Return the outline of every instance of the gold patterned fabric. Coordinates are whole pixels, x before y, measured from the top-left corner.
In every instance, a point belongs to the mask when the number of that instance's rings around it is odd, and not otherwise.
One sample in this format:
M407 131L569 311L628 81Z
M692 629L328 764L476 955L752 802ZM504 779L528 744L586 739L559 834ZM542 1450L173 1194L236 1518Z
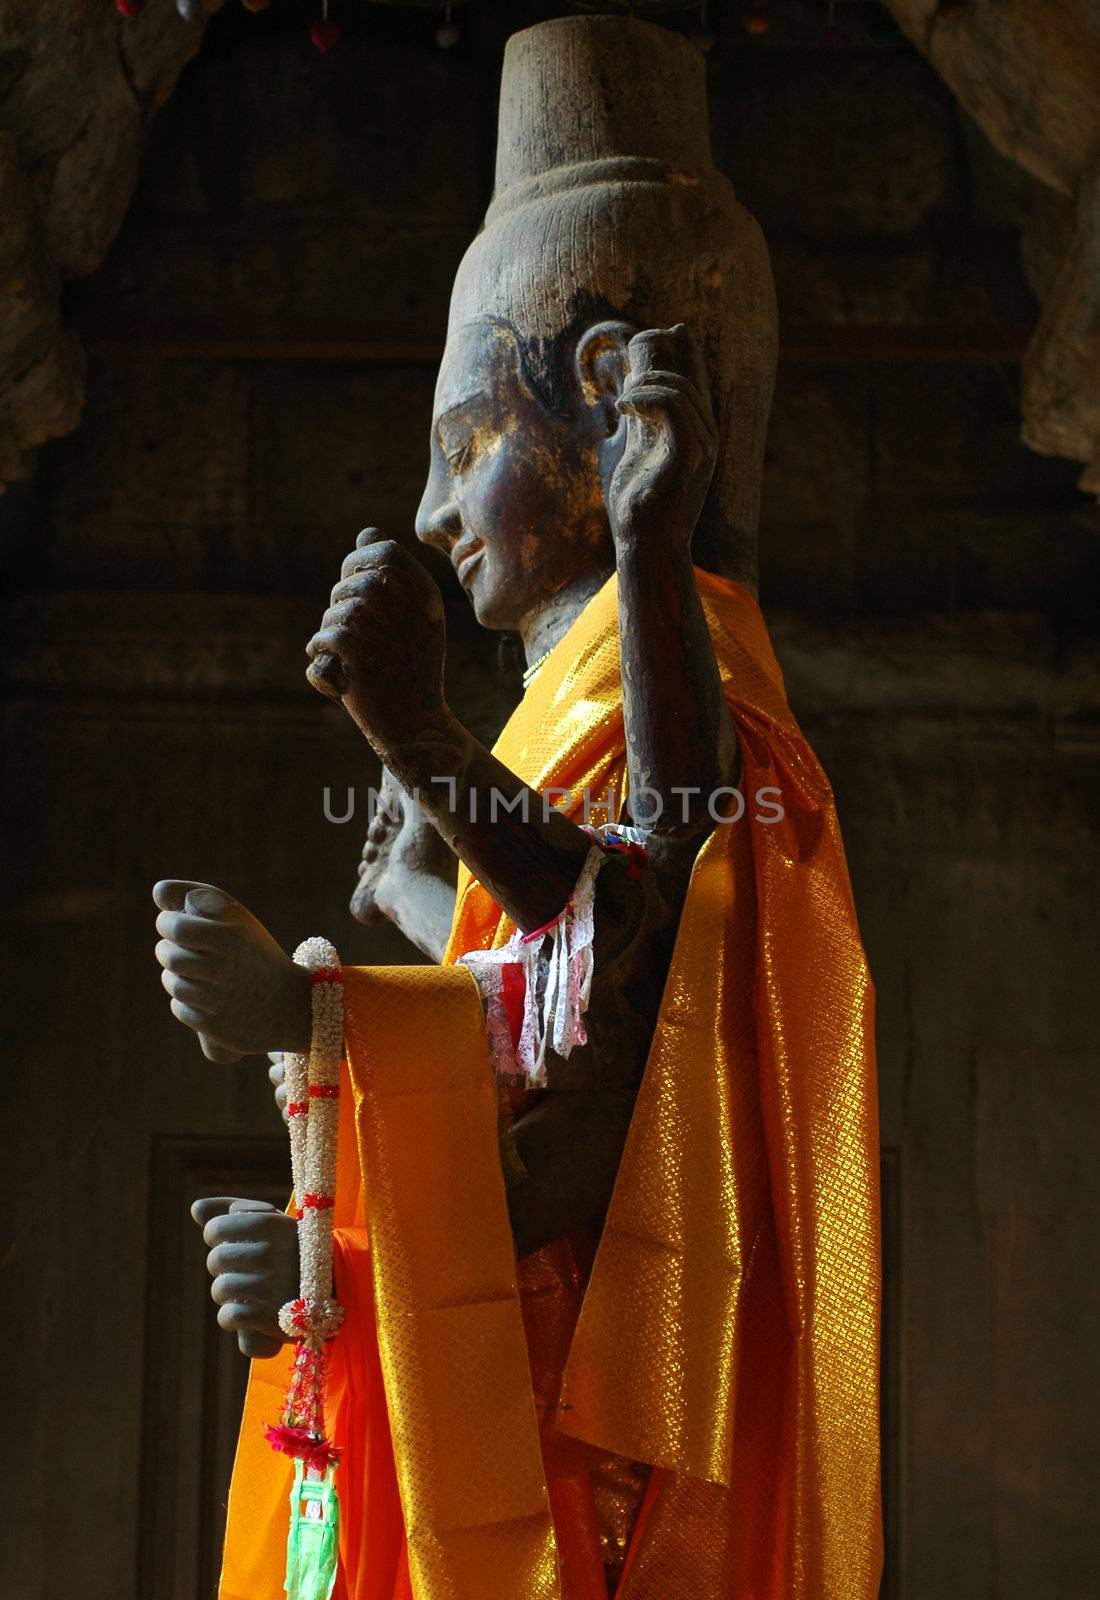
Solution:
M488 1594L563 1600L552 1515L541 1454L524 1322L497 1147L496 1094L488 1070L480 996L467 971L457 968L345 968L346 1065L342 1078L334 1277L346 1322L332 1345L329 1423L344 1456L336 1478L341 1507L339 1600L465 1600ZM285 1357L254 1365L234 1471L221 1600L278 1600L285 1562L287 1469L262 1438L262 1422L278 1418L289 1362Z
M608 1217L564 1368L558 1427L568 1437L658 1469L621 1590L622 1600L742 1596L861 1600L877 1594L881 1565L878 1418L879 1278L878 1138L871 985L854 912L843 848L829 784L793 718L759 607L743 588L697 570L697 579L741 749L745 814L739 822L717 826L695 865L652 1047ZM585 787L594 798L626 784L615 583L612 579L553 652L498 741L497 754L533 786L568 788L578 816ZM513 931L483 889L463 873L451 951L503 942Z
M348 1050L354 1117L343 1108L340 1182L345 1196L363 1186L360 1211L338 1215L337 1285L350 1314L334 1348L336 1431L344 1440L340 1600L609 1600L733 1600L874 1600L881 1568L877 1402L879 1248L872 1000L830 788L791 716L760 612L747 591L701 572L697 576L742 753L743 819L716 827L695 864L652 1046L601 1242L565 1238L514 1267L511 1257L482 1021L471 981L451 967L350 974ZM610 581L552 652L499 740L496 753L534 788L569 790L560 803L579 818L585 788L594 800L626 784L615 582ZM278 1600L278 1575L261 1584L279 1523L272 1486L286 1476L245 1440L278 1362L256 1366L233 1486L222 1600ZM448 957L505 942L513 928L485 891L463 871Z

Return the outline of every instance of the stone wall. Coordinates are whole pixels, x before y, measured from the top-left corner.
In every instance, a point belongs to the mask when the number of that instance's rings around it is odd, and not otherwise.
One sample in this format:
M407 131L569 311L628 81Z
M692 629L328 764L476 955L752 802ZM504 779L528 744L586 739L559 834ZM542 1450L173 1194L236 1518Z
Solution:
M168 873L225 883L288 941L324 928L351 960L408 959L397 935L357 931L343 912L361 838L324 820L321 794L374 776L350 727L303 688L300 651L354 533L368 522L408 539L424 470L433 374L453 268L488 199L500 46L509 26L561 8L479 3L461 12L464 44L445 54L431 40L436 18L365 10L339 49L320 58L285 13L221 12L151 131L136 199L104 267L68 291L66 317L90 349L87 416L0 505L9 586L13 976L17 1123L5 1276L24 1327L10 1423L22 1445L8 1516L22 1533L0 1583L13 1600L91 1599L194 1600L209 1582L226 1443L200 1409L227 1379L182 1201L229 1169L278 1190L283 1138L261 1069L214 1070L170 1018L154 965L150 884ZM1086 1492L1098 1421L1090 1370L1098 1329L1086 1265L1098 1194L1084 1144L1098 1108L1087 1021L1098 656L1091 638L1097 514L1067 464L1030 455L1018 441L1017 361L1036 311L1016 255L1033 183L993 152L877 6L841 7L842 44L823 48L817 9L787 5L763 41L726 31L710 59L716 153L773 244L784 342L763 498L762 590L798 712L834 778L878 994L888 1232L888 1594L911 1600L1054 1600L1096 1589ZM453 697L483 733L498 725L516 692L450 586Z

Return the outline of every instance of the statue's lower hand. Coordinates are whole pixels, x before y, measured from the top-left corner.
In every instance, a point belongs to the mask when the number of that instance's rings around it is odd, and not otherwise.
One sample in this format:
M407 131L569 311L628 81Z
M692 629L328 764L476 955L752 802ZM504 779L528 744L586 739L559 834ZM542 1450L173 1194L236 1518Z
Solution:
M322 694L341 701L385 760L387 754L432 725L444 710L442 682L445 651L444 605L437 586L422 565L407 550L380 536L377 529L366 529L358 536L356 549L346 559L319 629L307 646L307 679Z
M177 1019L222 1050L221 1060L276 1049L308 1051L312 1024L309 974L295 965L258 920L229 895L209 885L183 880L164 880L154 887L153 898L160 911L155 925L160 938L154 953L163 969L162 983L172 997L171 1009Z
M274 1088L274 1096L276 1107L285 1124L289 1127L288 1095L285 1080L285 1067L282 1051L268 1051L269 1062L268 1077Z
M222 1328L236 1334L242 1353L255 1359L276 1356L286 1339L277 1323L280 1308L298 1295L299 1287L299 1254L295 1219L264 1202L230 1197L212 1197L196 1200L190 1209L208 1247L207 1268L212 1278L211 1295L218 1308L217 1321Z
M627 348L628 374L616 407L627 423L625 447L607 488L607 511L617 550L687 549L706 498L717 457L718 436L711 405L706 370L697 346L683 324L667 330L646 330L632 337Z

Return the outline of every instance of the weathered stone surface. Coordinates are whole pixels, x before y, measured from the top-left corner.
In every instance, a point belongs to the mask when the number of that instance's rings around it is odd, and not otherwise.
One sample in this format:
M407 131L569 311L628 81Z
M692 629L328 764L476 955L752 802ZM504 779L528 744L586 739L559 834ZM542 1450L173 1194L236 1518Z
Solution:
M33 179L42 204L53 258L63 276L80 275L97 266L114 236L129 203L137 173L144 120L168 93L180 68L198 49L208 17L205 11L188 23L170 4L153 4L138 20L123 19L111 6L89 5L75 10L64 0L45 0L42 5L6 0L0 39L5 49L23 52L22 67L5 96L5 118L18 140L21 158Z
M170 125L156 132L157 159L192 163L207 204L218 214L292 212L297 216L387 223L400 217L415 222L428 213L439 223L476 228L485 200L492 141L493 68L488 64L425 50L410 73L406 55L383 41L351 36L333 53L321 56L298 34L257 35L255 42L209 60L182 82Z
M310 637L328 595L69 591L28 593L6 602L1 613L9 646L2 679L15 699L28 700L210 701L321 705L305 679L300 645ZM1075 720L1084 727L1100 713L1100 647L1090 639L1068 650L1048 620L1037 614L970 611L879 620L771 607L768 622L790 695L803 718L820 726L847 717L882 719L875 738L905 755L908 735L898 718L966 715L991 727L1019 717ZM496 717L518 698L518 682L496 673L494 639L457 617L451 624L454 686L463 697L480 692Z
M291 302L293 314L302 324L322 327L331 323L370 333L383 340L422 343L436 336L442 349L451 284L470 237L470 228L438 226L433 218L430 222L393 223L384 227L367 227L360 223L301 223L295 240L296 262Z
M1076 217L1074 203L1054 190L1036 185L1020 237L1020 261L1030 287L1037 301L1042 304L1050 294L1067 258L1074 239Z
M825 53L808 56L795 67L730 70L729 75L715 73L711 94L713 138L717 165L730 176L741 199L759 219L768 237L791 229L806 238L831 240L878 234L903 236L921 226L934 212L958 205L959 191L950 109L910 58L878 55L839 57Z
M915 610L991 604L1008 607L1051 606L1085 622L1093 610L1093 563L1100 513L1074 489L1067 466L1029 454L1019 447L1013 373L993 367L956 375L946 384L943 370L934 366L876 373L870 391L872 468L861 522L857 563L859 604L872 610Z
M252 587L248 572L279 587L307 584L324 595L337 579L340 564L361 528L372 524L398 540L415 545L413 523L427 468L428 436L434 376L426 367L308 368L274 365L267 368L255 394L252 457L253 521L234 535L230 558L241 587ZM324 482L324 497L317 496L318 481Z
M92 283L75 286L68 299L74 324L84 332L105 324L122 331L134 323L136 307L141 321L152 331L180 322L195 325L218 322L226 326L276 326L290 309L295 259L294 232L270 220L256 219L214 225L206 216L181 215L128 220L123 233Z
M802 241L774 245L772 252L781 327L860 324L904 325L951 322L957 307L945 307L938 288L943 270L942 254L932 242L924 241L894 249L869 251L856 245L824 251L810 251Z
M225 573L232 572L231 543L247 522L249 487L248 380L238 369L183 362L162 364L153 361L97 367L91 375L92 406L85 426L64 446L66 469L58 478L53 508L54 534L48 560L56 582L61 586L186 588L207 585L226 587ZM263 588L263 567L252 565L250 587Z
M906 35L928 58L997 147L1051 187L1071 195L1100 131L1100 18L1094 0L974 0L945 16L934 0L884 0Z
M71 430L79 419L84 393L84 360L78 343L58 327L57 281L43 237L41 219L29 184L22 171L11 135L0 133L0 398L0 486L22 474L27 453L46 440Z
M182 64L197 51L208 17L204 11L187 23L170 4L157 4L131 24L106 4L73 6L66 0L4 0L0 8L0 50L13 65L5 85L4 116L13 144L3 157L5 204L0 210L0 255L33 253L36 258L34 300L42 350L28 369L21 351L0 334L0 485L22 471L27 448L75 427L81 403L82 360L72 338L57 331L55 279L91 272L103 258L125 213L136 181L144 120L168 95ZM28 175L33 195L34 222L28 222L29 200L16 199L12 149ZM24 243L28 228L34 233L33 246ZM221 0L209 0L208 10L216 9Z
M1077 201L1076 233L1049 291L1050 296L1025 363L1022 387L1023 437L1033 448L1085 462L1082 487L1100 492L1100 156L1100 9L1093 0L1010 0L999 4L979 0L944 16L935 0L886 0L889 7L911 40L924 51L996 147L1059 193ZM1044 278L1052 278L1047 251L1035 252Z
M860 375L793 369L780 372L766 447L762 504L760 591L764 601L812 607L849 607L854 602L858 511L866 502L870 461L866 387Z
M1031 448L1087 462L1080 486L1100 495L1100 153L1082 178L1077 201L1075 234L1065 259L1045 301L1040 321L1029 347L1022 372L1023 436Z

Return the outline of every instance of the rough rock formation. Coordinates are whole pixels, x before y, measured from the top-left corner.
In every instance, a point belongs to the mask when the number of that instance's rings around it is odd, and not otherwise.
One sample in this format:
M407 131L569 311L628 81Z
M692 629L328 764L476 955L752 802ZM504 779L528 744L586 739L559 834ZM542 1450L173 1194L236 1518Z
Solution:
M93 272L104 257L125 214L138 175L144 124L171 93L180 70L198 49L209 16L222 0L208 0L186 21L169 0L156 0L140 17L127 21L105 0L0 0L0 391L0 487L26 469L26 453L45 440L68 432L78 423L82 401L83 361L77 341L58 327L58 293L61 280Z
M1081 486L1100 494L1100 0L969 0L961 7L942 8L938 0L884 0L906 35L926 56L996 148L1037 177L1064 201L1037 214L1030 231L1041 238L1024 247L1025 267L1042 261L1049 253L1049 241L1040 241L1052 224L1069 222L1069 244L1050 285L1032 281L1045 304L1024 360L1021 393L1024 440L1036 451L1075 458L1087 464Z

